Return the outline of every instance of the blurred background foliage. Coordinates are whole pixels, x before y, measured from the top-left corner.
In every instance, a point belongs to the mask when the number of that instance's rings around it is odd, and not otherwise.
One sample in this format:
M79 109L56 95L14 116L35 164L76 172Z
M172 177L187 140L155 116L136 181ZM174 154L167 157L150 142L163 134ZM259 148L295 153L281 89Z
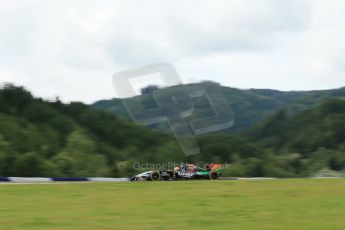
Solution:
M65 104L58 99L49 101L33 97L31 93L23 88L7 84L0 89L0 176L90 177L102 176L125 177L137 173L132 166L134 162L166 163L171 162L190 162L202 164L209 162L230 163L230 168L224 172L226 176L256 177L262 176L273 177L304 177L314 175L342 175L345 168L345 88L333 90L301 92L283 92L271 90L245 90L223 87L223 92L233 109L236 116L235 127L227 131L197 137L202 153L188 158L183 154L175 140L170 134L134 124L126 118L126 113L119 99L99 101L91 106L77 102ZM196 111L195 117L210 114L210 106L204 105L204 100L194 100ZM165 90L152 86L144 91L142 97L149 97L154 90ZM185 86L192 90L195 84ZM127 166L120 169L118 164ZM210 82L204 82L203 84L217 84Z

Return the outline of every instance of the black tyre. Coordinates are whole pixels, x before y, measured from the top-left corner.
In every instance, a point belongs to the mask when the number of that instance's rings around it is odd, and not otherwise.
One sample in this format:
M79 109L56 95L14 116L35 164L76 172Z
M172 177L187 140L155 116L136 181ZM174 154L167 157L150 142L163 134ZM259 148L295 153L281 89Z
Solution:
M176 171L174 174L174 178L175 180L180 179L178 173Z
M215 180L219 179L219 174L216 172L211 172L210 174L210 178L211 180Z
M151 175L151 180L154 181L159 181L160 179L160 174L157 172L153 172Z

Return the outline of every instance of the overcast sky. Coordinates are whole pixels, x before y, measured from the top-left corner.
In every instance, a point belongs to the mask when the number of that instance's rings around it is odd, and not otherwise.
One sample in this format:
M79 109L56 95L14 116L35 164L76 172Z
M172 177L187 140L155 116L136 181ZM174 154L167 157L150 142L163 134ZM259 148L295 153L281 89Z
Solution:
M160 62L169 62L174 65L185 83L194 82L207 79L219 82L223 85L242 88L268 88L284 90L303 90L337 88L345 85L345 0L196 0L118 1L54 0L0 0L0 82L12 82L26 87L37 96L48 98L58 96L65 101L77 100L89 103L99 99L116 97L112 85L112 75L119 71Z

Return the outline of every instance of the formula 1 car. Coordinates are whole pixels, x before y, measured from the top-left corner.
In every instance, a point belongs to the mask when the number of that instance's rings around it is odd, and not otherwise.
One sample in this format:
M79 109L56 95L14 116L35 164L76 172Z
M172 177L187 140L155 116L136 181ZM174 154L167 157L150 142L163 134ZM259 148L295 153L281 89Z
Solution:
M166 170L152 171L148 171L134 176L129 180L134 181L158 181L162 180L167 181L172 180L176 180L199 179L207 179L214 180L219 179L222 173L222 165L214 163L212 164L208 164L205 169L204 169L192 164L182 164L179 166L174 168L174 170Z

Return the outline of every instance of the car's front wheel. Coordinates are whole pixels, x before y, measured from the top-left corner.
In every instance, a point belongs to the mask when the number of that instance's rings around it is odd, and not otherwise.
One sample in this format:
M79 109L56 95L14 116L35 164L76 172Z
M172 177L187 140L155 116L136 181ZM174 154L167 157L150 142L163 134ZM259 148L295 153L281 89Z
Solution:
M157 172L153 172L151 175L151 180L154 181L159 181L160 179L160 174Z

